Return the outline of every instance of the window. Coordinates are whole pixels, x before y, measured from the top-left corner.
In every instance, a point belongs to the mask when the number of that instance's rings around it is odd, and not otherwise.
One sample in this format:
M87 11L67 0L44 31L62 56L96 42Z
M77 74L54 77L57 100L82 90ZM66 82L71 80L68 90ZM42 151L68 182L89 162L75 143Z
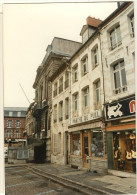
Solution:
M68 119L69 117L69 98L66 98L65 101L65 118Z
M88 69L88 57L86 56L85 58L81 60L82 66L82 70L81 68L82 71L82 75L83 77L86 73L87 75Z
M53 97L57 96L57 81L54 85Z
M59 104L59 121L62 121L63 119L63 102L62 100Z
M9 116L12 116L13 112L9 112Z
M120 26L118 25L117 27L110 31L110 44L111 50L112 50L121 45L122 44L121 39Z
M58 146L57 140L58 142L57 138L57 134L54 134L54 153L57 153L57 144Z
M78 109L78 94L77 92L74 96L73 94L74 106L74 111L77 111Z
M20 120L16 120L16 127L19 128L21 124L21 121Z
M86 87L83 91L83 102L84 108L87 108L89 104L89 87Z
M57 105L55 105L54 108L54 123L58 122L57 121Z
M80 133L72 133L72 154L75 155L81 155L81 150L80 137Z
M91 156L94 157L104 157L104 151L103 147L104 149L103 144L103 133L100 131L91 131Z
M59 81L59 92L60 94L63 90L63 76Z
M97 47L93 50L94 62L94 66L95 68L98 64L98 48Z
M130 26L131 30L131 34L134 38L134 15L133 13L130 17Z
M73 82L79 81L78 80L78 65L75 65L75 67L73 67Z
M66 71L65 76L65 89L69 87L69 73L70 72Z
M12 133L11 130L7 130L6 132L6 136L7 138L11 138L12 137Z
M100 80L96 82L95 85L95 91L96 99L96 103L100 102Z
M114 88L115 86L114 93L116 94L126 91L127 91L127 86L126 75L125 70L124 61L120 61L120 62L116 64L113 66L114 82Z
M17 116L20 117L21 116L21 112L17 112Z
M7 126L8 128L12 127L12 120L8 120Z
M16 131L14 137L16 138L20 138L20 131Z

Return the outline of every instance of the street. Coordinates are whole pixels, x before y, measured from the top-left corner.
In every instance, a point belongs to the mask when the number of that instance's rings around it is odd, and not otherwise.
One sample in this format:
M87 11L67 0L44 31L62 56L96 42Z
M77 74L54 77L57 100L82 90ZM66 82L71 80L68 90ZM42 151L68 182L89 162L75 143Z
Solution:
M28 170L22 167L7 167L9 168L5 168L5 195L32 195L53 194L63 194L68 195L72 194L75 195L82 194L82 193L74 191L70 189L68 189L43 177L39 176Z

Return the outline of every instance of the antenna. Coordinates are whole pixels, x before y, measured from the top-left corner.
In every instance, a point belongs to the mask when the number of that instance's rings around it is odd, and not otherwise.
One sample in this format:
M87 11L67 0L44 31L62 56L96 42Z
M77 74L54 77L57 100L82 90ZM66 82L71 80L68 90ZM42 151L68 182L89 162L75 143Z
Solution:
M27 100L29 103L30 105L30 102L25 92L20 83L19 84L24 94L27 99Z

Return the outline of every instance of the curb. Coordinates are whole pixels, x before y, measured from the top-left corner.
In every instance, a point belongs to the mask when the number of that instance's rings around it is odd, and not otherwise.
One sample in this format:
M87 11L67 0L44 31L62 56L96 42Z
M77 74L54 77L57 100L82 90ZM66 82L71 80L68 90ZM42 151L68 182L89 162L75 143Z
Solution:
M82 192L86 194L92 194L90 193L89 193L83 190L78 188L71 185L66 184L51 177L50 176L52 176L62 180L64 180L68 182L71 182L72 183L88 189L93 191L108 195L112 194L108 192L103 190L99 189L89 186L86 185L79 182L74 181L66 178L55 175L56 174L49 173L40 169L36 168L32 168L27 166L28 167L24 167L32 171L37 174L47 178L53 181L57 182L62 185L63 185L72 189L74 189L78 191ZM33 171L35 170L40 171L48 175L50 175L48 176L46 176L40 173Z

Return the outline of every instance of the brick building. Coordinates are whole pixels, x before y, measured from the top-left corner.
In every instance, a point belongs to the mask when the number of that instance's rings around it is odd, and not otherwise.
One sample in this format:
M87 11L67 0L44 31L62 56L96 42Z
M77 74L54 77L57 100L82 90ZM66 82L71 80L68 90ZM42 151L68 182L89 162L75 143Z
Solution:
M4 110L4 141L6 146L9 142L11 143L18 144L25 141L23 133L25 129L25 125L26 115L27 108L17 107L5 107Z

